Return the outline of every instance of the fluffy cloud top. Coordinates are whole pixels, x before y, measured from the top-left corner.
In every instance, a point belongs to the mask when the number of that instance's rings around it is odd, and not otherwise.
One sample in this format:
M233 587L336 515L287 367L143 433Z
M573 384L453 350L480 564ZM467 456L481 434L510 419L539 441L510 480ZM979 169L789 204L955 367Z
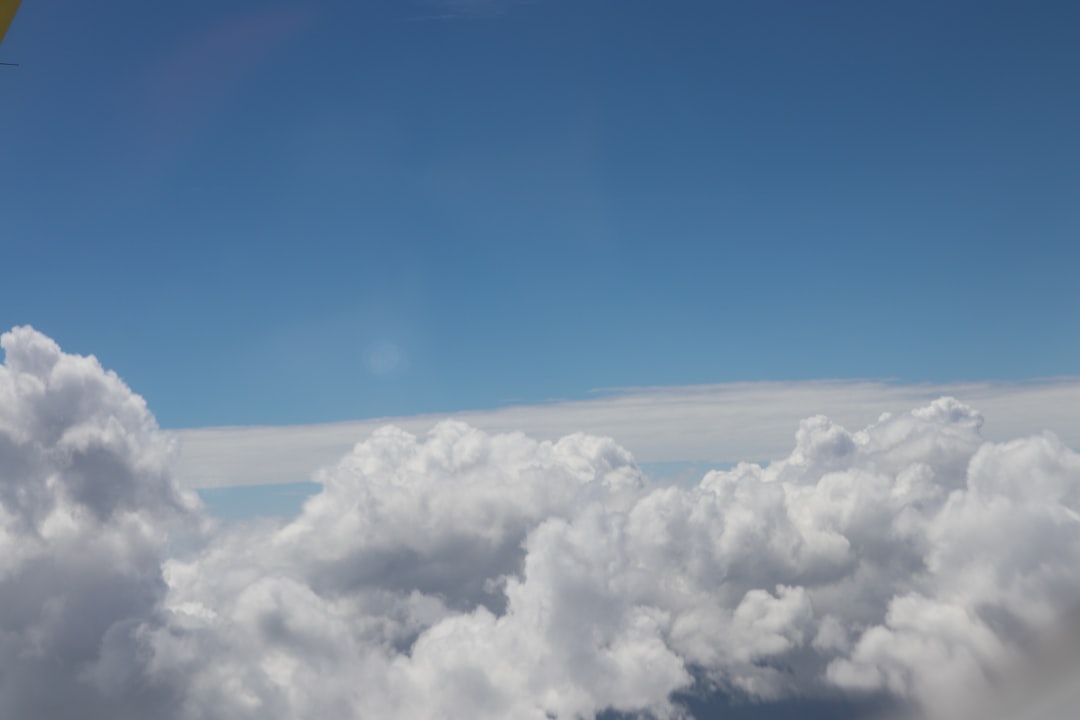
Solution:
M104 372L95 359L64 355L54 342L28 328L18 328L0 338L7 360L0 368L0 715L7 717L138 718L169 699L169 686L137 679L140 660L137 630L141 625L157 623L169 590L160 570L169 530L197 523L195 498L185 495L171 482L168 467L172 449L168 438L161 434L141 398L133 394L114 374Z
M589 718L609 710L659 718L685 716L675 693L715 693L751 701L887 693L944 716L961 712L968 697L993 685L1080 596L1080 457L1049 433L994 444L982 438L980 414L950 397L881 419L855 433L817 415L798 425L794 449L782 461L709 473L694 487L652 485L615 441L581 434L544 442L519 434L489 434L458 422L443 422L421 437L390 427L377 431L317 477L323 488L293 521L214 527L170 478L170 438L159 431L141 399L93 359L70 356L32 329L18 328L1 339L7 357L0 378L0 715L16 717L236 719L253 718Z

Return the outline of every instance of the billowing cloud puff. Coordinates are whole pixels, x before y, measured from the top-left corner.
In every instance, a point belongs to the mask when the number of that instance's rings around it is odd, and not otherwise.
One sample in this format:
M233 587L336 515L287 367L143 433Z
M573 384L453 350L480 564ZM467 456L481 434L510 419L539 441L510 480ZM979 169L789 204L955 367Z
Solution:
M706 475L696 486L653 486L615 441L577 434L551 443L516 434L491 435L457 422L442 423L420 438L390 426L376 432L316 478L323 487L295 519L209 527L198 506L169 480L170 445L138 397L92 359L65 355L48 339L24 327L2 337L7 359L0 378L0 710L15 717L172 718L179 720L330 718L587 718L608 712L671 719L689 714L675 698L693 692L757 702L884 693L945 716L960 712L969 697L992 686L1080 597L1080 457L1048 433L997 444L983 441L980 414L949 397L850 432L820 415L801 422L789 457L764 467L750 463Z
M0 337L7 361L0 369L0 715L5 717L94 718L142 718L151 710L170 706L171 686L141 676L141 654L148 650L138 639L139 627L158 624L160 607L168 591L160 569L169 531L191 516L198 501L171 483L167 466L173 450L142 401L113 374L104 372L95 359L65 355L53 341L27 328L19 328Z

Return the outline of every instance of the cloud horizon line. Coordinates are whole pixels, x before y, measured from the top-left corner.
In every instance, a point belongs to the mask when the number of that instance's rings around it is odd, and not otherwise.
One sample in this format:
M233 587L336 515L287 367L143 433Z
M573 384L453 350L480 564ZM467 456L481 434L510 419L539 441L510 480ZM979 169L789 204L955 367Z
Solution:
M824 414L846 427L860 427L882 416L942 397L953 397L982 411L990 419L983 431L988 441L1052 431L1069 447L1080 447L1080 376L1054 376L1028 379L909 383L876 379L824 379L781 381L743 381L726 383L596 389L585 399L561 399L491 408L291 425L228 425L170 429L182 446L175 469L181 484L194 488L284 484L308 480L379 428L391 425L422 435L443 420L459 420L489 432L522 432L548 441L579 432L613 438L632 452L637 463L698 462L725 464L768 461L785 456L800 420Z

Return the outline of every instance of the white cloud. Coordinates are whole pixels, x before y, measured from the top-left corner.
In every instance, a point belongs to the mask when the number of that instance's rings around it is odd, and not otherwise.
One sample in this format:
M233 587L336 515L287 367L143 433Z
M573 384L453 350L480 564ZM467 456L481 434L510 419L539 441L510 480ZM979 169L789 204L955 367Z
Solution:
M768 467L750 464L708 474L695 486L655 486L642 475L629 452L613 441L581 433L550 441L444 421L420 437L395 427L374 432L317 476L324 487L294 520L213 527L169 477L170 445L139 398L93 359L64 355L52 341L24 327L2 336L7 362L0 369L0 714L13 717L158 718L185 720L377 717L414 719L591 717L608 708L665 719L686 715L672 695L691 688L759 701L885 691L939 717L964 717L971 698L994 687L1080 599L1080 456L1050 432L990 443L983 436L983 415L953 398L942 398L850 430L818 414L798 423L794 448ZM1039 666L1048 672L1020 677L1010 697L1045 720L1075 717L1075 647L1060 644ZM169 544L186 535L188 551L167 559Z
M1080 448L1080 377L1036 381L901 385L869 381L768 382L623 390L592 399L442 415L429 415L313 425L204 428L177 431L182 447L175 474L188 487L290 483L311 479L317 469L331 464L381 426L391 424L420 435L448 417L492 433L519 431L540 439L552 440L574 432L617 438L642 463L677 461L705 461L721 464L778 459L789 451L793 430L803 418L823 413L845 427L862 427L876 420L882 412L900 412L946 395L980 408L989 418L983 430L986 438L999 441L1050 429L1072 448Z
M0 368L0 715L5 717L94 718L141 718L171 697L171 685L147 681L140 673L138 627L156 623L158 609L168 590L160 572L168 531L193 515L198 500L175 487L167 469L173 449L142 402L114 374L104 372L95 359L64 355L55 343L27 328L18 328L0 338L7 360Z

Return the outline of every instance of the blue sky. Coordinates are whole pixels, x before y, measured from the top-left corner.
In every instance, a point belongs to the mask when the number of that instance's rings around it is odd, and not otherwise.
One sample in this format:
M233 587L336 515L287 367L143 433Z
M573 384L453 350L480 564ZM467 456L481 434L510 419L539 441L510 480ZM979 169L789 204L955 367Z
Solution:
M0 187L4 278L0 286L0 326L30 323L74 352L93 352L145 397L164 427L319 422L584 397L592 388L836 377L939 381L1073 375L1080 366L1080 249L1080 177L1078 5L1071 2L569 2L365 2L85 3L72 0L26 0L0 52L22 67L0 73Z
M1080 595L1080 85L1080 3L1070 2L746 0L217 0L213 2L26 0L0 52L0 121L0 530L6 561L0 581L0 717L160 718L431 717L588 717L664 710L684 694L695 717L867 719L879 701L939 716L1016 717L1014 705L1076 718L1076 653L1022 655L1068 611Z

